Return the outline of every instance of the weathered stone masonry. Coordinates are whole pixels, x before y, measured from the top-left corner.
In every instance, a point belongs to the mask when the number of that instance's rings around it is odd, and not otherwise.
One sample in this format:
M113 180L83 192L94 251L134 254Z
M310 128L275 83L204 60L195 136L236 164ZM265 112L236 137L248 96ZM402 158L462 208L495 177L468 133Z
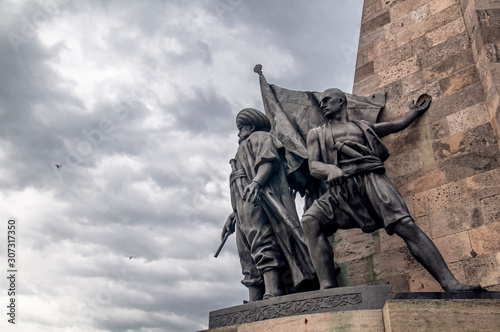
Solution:
M464 283L479 283L491 290L500 290L500 155L499 144L500 122L500 0L365 0L362 21L353 94L369 95L383 90L387 92L387 105L379 120L393 120L407 111L407 103L425 92L433 97L433 102L428 112L404 131L383 139L392 154L386 164L389 176L404 197L417 223L434 241L457 278ZM345 285L376 284L390 283L395 291L440 291L439 285L412 257L401 239L389 236L383 230L372 234L364 234L358 229L338 233L336 240L336 259L343 267L341 283Z

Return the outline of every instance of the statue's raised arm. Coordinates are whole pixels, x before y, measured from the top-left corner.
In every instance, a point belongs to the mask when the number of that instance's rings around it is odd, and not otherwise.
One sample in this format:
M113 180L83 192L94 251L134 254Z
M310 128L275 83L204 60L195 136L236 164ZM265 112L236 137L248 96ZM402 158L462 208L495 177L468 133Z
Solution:
M417 106L413 100L409 103L409 111L402 117L394 121L388 122L382 122L374 124L373 128L378 137L382 138L390 134L401 131L405 129L417 118L424 114L429 108L431 103L431 99L427 99L429 100L424 100L419 104Z

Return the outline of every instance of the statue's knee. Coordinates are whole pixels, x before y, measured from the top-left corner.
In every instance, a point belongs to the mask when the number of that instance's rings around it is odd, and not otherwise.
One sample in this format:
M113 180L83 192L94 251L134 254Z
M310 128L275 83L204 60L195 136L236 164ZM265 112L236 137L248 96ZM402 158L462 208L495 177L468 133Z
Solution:
M404 238L409 236L413 236L414 234L420 230L419 228L411 217L407 217L397 222L394 226L394 232Z
M413 229L418 228L418 227L414 221L411 217L406 217L399 221L400 225L407 229Z

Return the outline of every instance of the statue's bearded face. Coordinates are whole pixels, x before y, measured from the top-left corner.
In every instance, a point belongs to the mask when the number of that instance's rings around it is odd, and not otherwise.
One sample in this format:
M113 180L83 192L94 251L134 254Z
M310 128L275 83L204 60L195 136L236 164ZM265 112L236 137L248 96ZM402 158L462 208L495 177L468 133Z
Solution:
M251 125L245 125L240 127L238 134L239 140L238 142L239 144L251 135L255 128L255 126Z
M336 115L345 110L346 101L346 97L342 92L338 91L328 91L328 90L324 92L320 101L320 106L324 113L327 118L332 118Z

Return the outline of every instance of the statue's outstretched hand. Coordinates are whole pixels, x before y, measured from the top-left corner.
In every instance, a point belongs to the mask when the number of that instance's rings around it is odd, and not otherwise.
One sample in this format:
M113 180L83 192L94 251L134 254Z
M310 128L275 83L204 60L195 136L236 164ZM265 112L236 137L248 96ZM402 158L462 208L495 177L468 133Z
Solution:
M245 187L243 194L243 199L253 204L254 206L258 206L260 202L261 197L260 196L260 191L261 187L259 183L255 181L252 181L249 185Z
M235 229L236 220L236 216L235 213L231 213L228 217L222 231L221 237L222 241L226 235L226 233L229 235L233 233L234 233Z
M431 101L432 100L426 100L419 104L415 104L414 100L412 100L409 104L410 111L411 110L415 112L420 116L421 115L430 107Z

